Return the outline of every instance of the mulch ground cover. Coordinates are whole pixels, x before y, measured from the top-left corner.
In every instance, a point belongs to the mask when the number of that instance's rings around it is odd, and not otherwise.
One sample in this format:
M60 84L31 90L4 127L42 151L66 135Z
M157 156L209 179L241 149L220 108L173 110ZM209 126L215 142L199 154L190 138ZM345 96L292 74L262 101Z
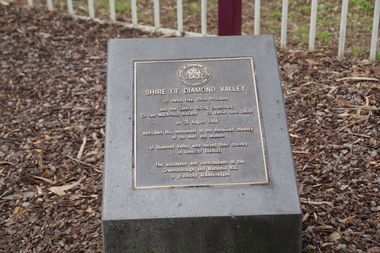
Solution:
M4 2L0 10L0 252L102 252L101 227L102 170L104 166L105 104L107 39L114 38L158 37L161 35L144 33L119 26L90 21L77 20L58 12L49 12L44 9L29 9L21 3L14 2L8 5ZM380 67L366 60L336 59L336 52L322 52L310 53L279 50L278 54L283 88L303 214L303 252L380 252Z

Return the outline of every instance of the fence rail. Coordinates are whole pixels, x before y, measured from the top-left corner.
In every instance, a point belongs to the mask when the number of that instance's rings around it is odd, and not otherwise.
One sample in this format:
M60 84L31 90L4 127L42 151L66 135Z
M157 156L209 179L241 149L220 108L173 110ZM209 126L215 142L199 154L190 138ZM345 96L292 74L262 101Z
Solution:
M184 31L183 20L183 0L177 0L177 29L162 28L160 24L160 5L159 0L154 0L153 10L154 14L154 26L139 25L138 20L138 10L136 0L131 0L131 9L132 23L125 26L146 31L158 31L164 33L175 33L178 37L184 34L187 36L207 36L207 0L201 0L201 33L197 33L186 31ZM380 0L373 0L374 5L372 29L371 38L369 43L370 49L369 60L375 61L377 48L380 10ZM339 41L338 52L338 58L342 58L344 54L348 10L349 0L342 0L341 8ZM310 6L309 50L310 52L315 50L316 27L318 15L318 0L312 0ZM282 0L281 30L280 43L280 48L286 48L287 45L288 13L289 0ZM261 0L254 0L254 28L251 34L259 35L260 33ZM109 0L110 22L118 23L116 19L115 0ZM96 20L95 15L94 0L88 0L88 18L91 19ZM73 0L67 0L67 10L69 14L81 18L86 18L86 17L74 15ZM53 11L53 0L47 0L47 7L49 11ZM33 0L27 0L29 6L33 7Z

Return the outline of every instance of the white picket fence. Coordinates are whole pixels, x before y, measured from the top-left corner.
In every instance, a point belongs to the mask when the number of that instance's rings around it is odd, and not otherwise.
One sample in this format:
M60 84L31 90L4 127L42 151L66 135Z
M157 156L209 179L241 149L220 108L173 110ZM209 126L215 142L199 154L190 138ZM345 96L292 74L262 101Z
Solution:
M154 0L154 26L138 25L137 6L136 0L130 0L131 4L132 24L126 25L128 27L139 29L146 31L150 31L154 30L165 34L172 33L178 36L184 34L187 36L207 36L207 0L201 0L201 33L197 33L184 31L183 24L183 0L177 0L177 30L169 29L160 27L160 17L159 0ZM374 10L372 32L370 43L370 51L369 60L375 61L378 36L380 9L380 0L374 0ZM349 0L342 0L342 4L340 22L340 30L338 52L338 57L343 59L346 35L346 29L348 10L348 6ZM311 5L309 40L309 51L314 51L315 47L317 13L318 5L318 0L312 0ZM287 24L289 0L282 0L282 9L281 32L280 44L281 48L286 48L287 36ZM67 0L68 13L79 18L87 18L97 20L95 17L94 0L88 0L88 7L89 17L74 15L73 2L72 0ZM258 18L254 18L254 35L260 35L260 12L261 0L254 0L254 16ZM111 23L119 23L116 21L115 0L109 0L110 16ZM53 0L47 0L47 7L51 12L53 9ZM33 0L27 0L29 6L33 7Z

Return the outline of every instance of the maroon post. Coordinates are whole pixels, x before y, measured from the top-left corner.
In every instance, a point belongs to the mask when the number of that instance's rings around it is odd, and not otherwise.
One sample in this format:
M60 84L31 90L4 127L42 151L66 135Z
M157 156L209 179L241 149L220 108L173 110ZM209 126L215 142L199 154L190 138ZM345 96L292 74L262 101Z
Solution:
M218 35L220 36L237 35L241 35L242 13L242 0L218 0Z

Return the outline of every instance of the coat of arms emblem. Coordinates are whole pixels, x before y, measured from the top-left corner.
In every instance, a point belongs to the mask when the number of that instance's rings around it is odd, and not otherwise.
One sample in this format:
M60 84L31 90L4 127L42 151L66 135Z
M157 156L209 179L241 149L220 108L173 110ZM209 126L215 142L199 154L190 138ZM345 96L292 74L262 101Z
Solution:
M205 84L209 81L211 77L211 73L210 69L206 66L200 63L187 63L179 68L177 73L177 77L182 84L189 86L200 86Z

